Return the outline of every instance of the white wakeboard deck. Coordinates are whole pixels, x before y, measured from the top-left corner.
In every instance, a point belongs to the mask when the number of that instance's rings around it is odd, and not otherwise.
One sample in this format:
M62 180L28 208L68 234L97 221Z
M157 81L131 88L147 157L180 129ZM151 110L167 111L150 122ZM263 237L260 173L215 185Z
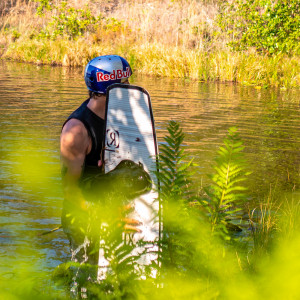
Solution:
M158 247L151 244L151 242L159 240L160 234L160 208L157 190L158 183L153 171L157 170L157 159L158 150L154 122L150 98L149 94L143 88L131 85L117 84L110 86L107 93L106 114L106 130L104 154L103 155L105 170L106 173L112 170L123 160L128 159L138 163L142 163L145 171L149 174L152 180L152 190L144 195L140 196L132 201L134 211L129 217L136 219L142 224L138 227L142 233L135 233L132 238L134 243L142 239L145 242L149 242L149 246L136 247L133 254L142 253L147 247L147 253L141 257L138 263L142 265L149 265L153 260L157 261L158 253ZM104 279L108 266L108 262L102 249L99 250L99 263L98 280Z

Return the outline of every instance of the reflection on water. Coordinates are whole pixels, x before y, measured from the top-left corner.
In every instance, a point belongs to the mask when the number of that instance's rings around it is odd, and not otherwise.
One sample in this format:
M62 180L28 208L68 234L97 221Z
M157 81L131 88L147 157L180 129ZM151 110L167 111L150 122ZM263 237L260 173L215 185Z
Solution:
M36 271L44 270L49 273L53 267L66 260L68 253L67 240L61 231L41 237L39 233L53 228L60 224L62 197L60 182L59 151L59 136L62 124L68 115L88 97L83 78L82 70L14 63L0 62L1 149L0 194L1 205L0 216L0 254L1 266L0 273L12 274L17 266L15 257L21 257L36 266ZM206 183L205 174L211 173L211 164L216 152L230 126L237 126L246 147L245 152L250 168L253 172L249 181L251 195L255 195L254 199L262 199L271 186L286 192L299 189L299 154L300 144L299 101L300 91L259 90L249 87L242 87L230 84L196 83L179 80L135 76L131 82L147 89L151 96L159 142L165 133L167 122L171 119L181 121L186 137L186 150L199 166L196 180Z

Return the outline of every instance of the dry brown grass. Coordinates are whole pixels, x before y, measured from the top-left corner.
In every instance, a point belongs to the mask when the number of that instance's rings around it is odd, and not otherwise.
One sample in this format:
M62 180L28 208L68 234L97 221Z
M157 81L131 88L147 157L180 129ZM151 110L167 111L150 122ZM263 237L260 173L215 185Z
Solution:
M7 37L11 37L9 33L15 31L21 34L19 35L27 36L30 32L39 28L45 21L39 19L35 13L36 3L30 0L6 0L6 4L5 8L2 12L2 15L0 19L0 27L3 37L3 32ZM10 1L15 4L12 6L10 5Z
M131 42L140 43L148 43L155 42L166 46L169 45L178 46L191 49L200 49L207 50L216 45L211 42L214 38L214 19L217 13L217 5L213 3L207 3L193 0L179 1L165 0L161 1L123 0L108 1L96 0L69 0L69 6L78 9L88 7L96 17L101 14L104 18L103 22L96 32L92 35L92 39L97 42L105 40L130 38ZM6 0L7 7L10 7L0 22L1 27L5 26L16 27L22 36L30 34L29 32L40 28L50 21L52 15L57 12L46 12L44 18L37 17L35 10L37 3L31 0ZM110 29L114 19L119 21L122 25L117 28ZM53 6L59 4L60 0L53 0ZM11 7L10 3L16 4Z
M125 1L111 12L111 16L124 21L127 26L131 28L135 35L143 41L150 42L158 42L164 45L184 46L186 48L203 48L207 41L212 38L214 28L213 21L217 12L217 8L215 4L204 5L201 1L187 0L189 1L172 1L168 0L160 1Z

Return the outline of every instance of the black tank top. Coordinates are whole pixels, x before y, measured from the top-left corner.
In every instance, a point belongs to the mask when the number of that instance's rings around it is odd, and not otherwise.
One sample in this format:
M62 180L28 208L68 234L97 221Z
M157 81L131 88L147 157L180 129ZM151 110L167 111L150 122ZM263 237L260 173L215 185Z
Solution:
M92 147L90 153L86 156L85 161L85 169L84 173L88 172L87 168L91 171L94 167L98 167L98 166L98 162L102 157L102 152L104 140L105 121L90 110L87 106L89 99L82 103L80 107L75 110L68 118L64 124L71 119L77 119L81 121L84 125L87 130L90 137L92 141ZM100 171L98 168L98 172Z

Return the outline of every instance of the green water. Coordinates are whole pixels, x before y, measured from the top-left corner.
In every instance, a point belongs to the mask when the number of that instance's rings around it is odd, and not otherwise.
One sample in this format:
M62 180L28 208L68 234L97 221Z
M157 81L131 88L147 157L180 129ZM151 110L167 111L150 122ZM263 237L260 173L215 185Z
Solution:
M7 278L14 277L21 261L31 265L36 273L43 272L49 274L54 267L69 258L68 243L62 231L45 236L37 236L42 232L53 228L60 224L60 216L62 204L62 194L60 182L59 151L59 136L62 124L69 114L88 97L83 78L83 70L5 62L0 62L1 149L0 198L1 203L0 216L0 273ZM178 80L137 76L131 79L131 83L144 87L151 95L158 139L160 143L166 131L167 122L172 119L180 121L185 134L185 149L198 165L195 181L201 186L208 182L206 175L212 171L211 165L217 149L221 144L229 126L237 126L245 145L245 155L252 173L247 184L249 186L250 206L255 207L258 201L263 201L271 189L276 195L276 200L287 201L291 193L295 194L299 191L300 157L300 126L299 109L300 90L286 91L264 89L258 90L252 87L243 87L231 84L199 83Z

